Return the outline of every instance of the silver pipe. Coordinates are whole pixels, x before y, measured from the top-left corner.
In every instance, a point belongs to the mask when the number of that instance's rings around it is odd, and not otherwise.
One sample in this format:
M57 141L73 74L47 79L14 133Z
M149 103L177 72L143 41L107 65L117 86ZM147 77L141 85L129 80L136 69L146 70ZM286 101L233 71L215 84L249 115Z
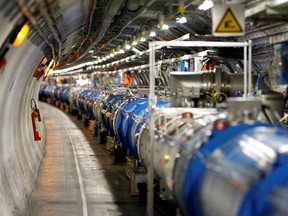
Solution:
M52 55L54 60L55 58L56 60L55 50L53 46L49 41L47 37L43 34L42 30L38 27L36 19L33 16L29 11L25 4L24 0L19 0L18 2L18 6L19 6L23 14L30 22L35 28L39 36L42 37L42 38L51 49Z
M147 163L148 163L147 172L147 215L149 216L153 216L154 212L153 210L154 208L154 127L155 129L154 115L156 103L155 88L155 69L156 71L155 62L155 47L154 42L150 42L152 43L149 43L150 51L149 59L150 63L150 68L149 77L150 81L149 83L150 87L149 102L150 115L149 122L149 132L150 136L149 149L149 155Z
M54 26L54 23L47 11L47 10L43 1L41 1L41 3L38 1L37 0L38 4L42 4L40 6L40 11L48 25L49 29L53 35L56 40L58 44L57 61L56 59L54 60L58 62L61 60L62 54L61 56L62 50L62 43L60 39L59 35L56 28L52 27Z
M248 95L251 96L252 92L252 42L253 41L249 40L248 51L249 52L248 55Z
M244 57L243 61L244 65L244 84L243 82L244 90L244 97L247 97L247 46L245 46L244 49Z

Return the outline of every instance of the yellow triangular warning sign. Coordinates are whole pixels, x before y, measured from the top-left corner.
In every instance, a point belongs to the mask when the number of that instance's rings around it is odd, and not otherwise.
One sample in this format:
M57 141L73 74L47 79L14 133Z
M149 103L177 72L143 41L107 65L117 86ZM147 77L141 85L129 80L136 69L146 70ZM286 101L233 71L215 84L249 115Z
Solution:
M241 25L238 22L238 21L234 15L234 14L230 8L228 8L224 14L224 15L218 25L215 31L217 33L227 33L236 32L240 33L243 32Z

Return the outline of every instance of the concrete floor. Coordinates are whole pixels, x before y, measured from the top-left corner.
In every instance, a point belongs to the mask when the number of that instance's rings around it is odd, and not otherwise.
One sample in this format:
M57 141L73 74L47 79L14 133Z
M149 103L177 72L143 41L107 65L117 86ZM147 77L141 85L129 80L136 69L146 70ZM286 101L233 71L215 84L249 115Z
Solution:
M104 145L99 145L99 138L93 137L86 128L84 128L83 123L72 116L67 115L59 109L42 102L40 108L43 117L46 130L47 141L46 148L46 154L41 166L36 187L31 199L28 216L65 216L63 215L75 216L100 215L98 216L137 215L146 215L146 205L138 203L138 197L133 197L129 195L129 181L124 172L125 165L114 165L114 157L106 150ZM171 215L168 207L161 204L156 206L155 215Z

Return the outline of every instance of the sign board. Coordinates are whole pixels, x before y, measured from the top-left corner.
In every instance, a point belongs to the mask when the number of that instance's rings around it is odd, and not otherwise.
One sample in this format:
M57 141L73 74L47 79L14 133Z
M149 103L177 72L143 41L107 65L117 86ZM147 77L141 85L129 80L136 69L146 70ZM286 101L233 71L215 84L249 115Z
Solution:
M241 36L245 34L245 10L244 5L215 5L212 9L212 19L213 35L216 36Z

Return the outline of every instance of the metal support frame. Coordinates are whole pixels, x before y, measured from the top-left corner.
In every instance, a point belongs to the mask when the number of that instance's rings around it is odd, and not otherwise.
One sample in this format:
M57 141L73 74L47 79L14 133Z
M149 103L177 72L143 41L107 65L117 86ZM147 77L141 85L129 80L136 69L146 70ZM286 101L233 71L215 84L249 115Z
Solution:
M251 95L252 89L252 41L244 42L231 42L193 41L154 41L149 43L150 52L149 59L150 64L149 69L150 86L149 101L150 116L149 121L149 131L150 139L148 151L149 155L147 163L147 212L147 216L153 216L154 212L154 167L154 154L155 150L154 144L155 117L156 111L156 102L157 98L155 94L155 74L156 68L155 61L155 54L156 50L161 48L165 46L176 47L244 47L244 56L243 60L244 64L244 97ZM248 49L248 62L247 59L247 47ZM248 94L246 93L248 89Z

